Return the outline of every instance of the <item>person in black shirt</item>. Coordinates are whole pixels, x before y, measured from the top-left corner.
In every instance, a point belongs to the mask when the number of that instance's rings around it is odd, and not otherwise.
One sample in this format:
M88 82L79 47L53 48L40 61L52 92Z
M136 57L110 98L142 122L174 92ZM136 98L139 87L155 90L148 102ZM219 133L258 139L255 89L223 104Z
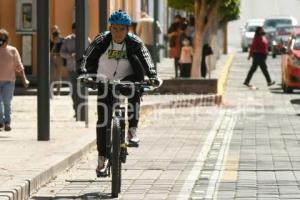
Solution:
M206 78L208 70L207 64L206 61L206 57L213 54L213 51L210 45L206 43L207 44L204 44L202 51L201 69L201 74L202 78Z
M169 51L169 53L171 58L174 58L174 64L175 74L175 78L179 77L178 73L179 67L180 48L180 38L182 22L182 18L180 15L176 15L174 18L174 20L170 27L168 29L167 36L169 40L170 53Z

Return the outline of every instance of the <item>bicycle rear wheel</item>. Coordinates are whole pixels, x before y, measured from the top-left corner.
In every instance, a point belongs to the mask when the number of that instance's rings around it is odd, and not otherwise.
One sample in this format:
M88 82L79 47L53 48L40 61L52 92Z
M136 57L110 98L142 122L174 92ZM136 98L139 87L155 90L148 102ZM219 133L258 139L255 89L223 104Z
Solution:
M111 167L112 175L112 188L111 193L113 198L118 197L119 192L120 192L121 183L120 176L121 178L121 173L120 151L120 139L121 131L120 122L119 118L115 117L114 117L113 121L112 132L112 163Z

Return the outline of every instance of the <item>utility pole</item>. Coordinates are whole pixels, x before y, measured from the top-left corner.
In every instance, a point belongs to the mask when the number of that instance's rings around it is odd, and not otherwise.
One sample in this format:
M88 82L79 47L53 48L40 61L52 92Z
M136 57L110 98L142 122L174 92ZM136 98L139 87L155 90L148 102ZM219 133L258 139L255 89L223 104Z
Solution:
M155 70L157 70L157 66L158 54L157 41L158 41L157 34L158 30L157 32L158 26L157 28L158 14L158 8L159 10L158 4L158 0L153 0L154 5L153 8L154 13L153 30L153 47L152 52L153 50L152 54L154 58L153 58Z
M107 27L108 14L107 13L107 6L108 8L107 0L99 0L99 20L100 18L99 22L100 23L99 25L99 30L100 28L99 32L101 32L106 31Z
M37 3L37 50L38 48L37 55L37 61L38 69L37 67L38 89L37 105L38 113L37 119L38 125L38 135L37 137L38 141L46 141L50 140L50 102L49 98L50 98L49 76L50 72L49 63L49 0L38 0Z
M77 59L76 69L78 69L80 65L80 61L83 55L85 50L88 46L88 35L87 30L88 24L87 17L88 13L87 11L88 5L88 1L84 0L76 0L76 6L75 4L76 10L76 61ZM79 102L78 110L77 115L77 119L75 120L81 121L85 121L87 127L88 125L88 90L77 83L77 87L76 98L78 98Z

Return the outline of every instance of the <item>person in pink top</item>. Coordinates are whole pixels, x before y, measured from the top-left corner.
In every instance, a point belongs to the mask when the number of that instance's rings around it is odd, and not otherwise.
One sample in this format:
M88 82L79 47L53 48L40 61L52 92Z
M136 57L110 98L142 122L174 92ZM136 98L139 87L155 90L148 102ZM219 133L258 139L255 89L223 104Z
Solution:
M21 59L18 51L14 46L8 45L9 37L8 32L4 29L0 29L0 131L4 130L9 132L11 129L11 103L13 96L15 84L16 77L16 73L20 75L23 83L24 87L28 87L29 82L26 77Z

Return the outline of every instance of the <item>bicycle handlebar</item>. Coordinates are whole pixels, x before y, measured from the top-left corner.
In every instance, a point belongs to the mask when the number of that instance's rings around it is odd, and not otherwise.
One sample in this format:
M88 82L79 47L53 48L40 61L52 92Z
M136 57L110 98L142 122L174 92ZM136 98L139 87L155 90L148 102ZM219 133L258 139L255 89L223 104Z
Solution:
M145 91L153 91L161 86L161 85L163 81L160 79L150 79L146 81L138 82L121 81L111 80L100 80L98 83L97 81L93 79L93 77L87 74L83 75L81 75L77 78L84 87L87 87L95 90L96 88L97 90L98 85L101 84L105 85L105 84L113 86L119 86L122 88L135 86L133 87L138 88L142 88L144 92ZM151 84L152 81L157 81L156 85Z

